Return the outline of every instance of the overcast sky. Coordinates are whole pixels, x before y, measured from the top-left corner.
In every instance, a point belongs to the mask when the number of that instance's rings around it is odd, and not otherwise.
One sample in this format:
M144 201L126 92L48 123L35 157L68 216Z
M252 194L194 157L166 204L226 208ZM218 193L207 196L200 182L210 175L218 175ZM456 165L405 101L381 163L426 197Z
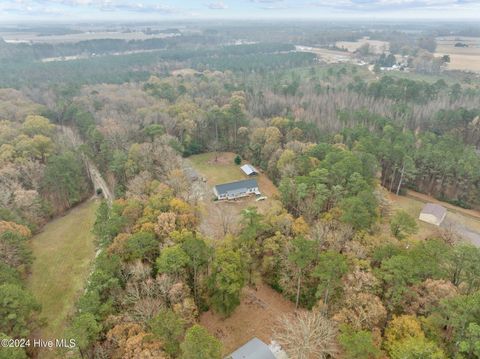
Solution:
M199 0L0 0L0 20L6 21L29 20L102 20L138 20L228 18L237 19L274 19L297 18L337 19L344 18L376 19L380 20L390 18L427 18L447 20L472 19L480 19L480 0L207 0L203 1Z

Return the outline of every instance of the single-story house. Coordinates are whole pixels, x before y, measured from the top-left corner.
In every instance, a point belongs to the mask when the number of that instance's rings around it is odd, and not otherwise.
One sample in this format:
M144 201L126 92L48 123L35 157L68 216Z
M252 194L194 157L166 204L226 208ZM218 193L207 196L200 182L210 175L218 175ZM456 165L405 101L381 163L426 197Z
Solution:
M253 338L248 342L244 345L226 357L225 359L276 359L274 355L268 346L264 342L257 338Z
M419 216L419 219L425 222L439 226L442 223L446 216L447 212L446 208L438 204L431 203L427 203L423 208Z
M228 183L222 184L214 186L213 191L218 200L227 199L234 199L247 196L253 194L260 195L258 184L256 179L249 179Z
M249 164L244 164L246 165L241 166L241 170L248 176L258 175L257 174L259 173L256 168Z

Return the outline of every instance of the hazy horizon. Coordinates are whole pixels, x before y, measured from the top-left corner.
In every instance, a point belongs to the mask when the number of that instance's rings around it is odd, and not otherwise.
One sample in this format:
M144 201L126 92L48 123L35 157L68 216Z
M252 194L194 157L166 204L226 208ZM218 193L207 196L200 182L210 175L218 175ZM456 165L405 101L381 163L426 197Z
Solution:
M222 20L328 20L384 21L393 19L401 21L410 20L434 20L452 22L470 20L478 20L480 16L480 2L469 0L342 0L333 2L324 0L248 0L200 1L184 0L172 1L136 0L3 0L0 4L0 20L7 23L41 22L102 21L132 21L207 20L211 19Z

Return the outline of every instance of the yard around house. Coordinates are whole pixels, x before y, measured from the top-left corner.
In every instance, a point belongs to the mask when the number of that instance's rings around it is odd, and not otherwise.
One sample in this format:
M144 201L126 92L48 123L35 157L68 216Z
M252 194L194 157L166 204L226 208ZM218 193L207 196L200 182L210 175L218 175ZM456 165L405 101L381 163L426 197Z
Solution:
M480 246L480 212L473 210L467 210L448 203L442 202L430 196L412 191L408 191L406 196L397 196L392 193L388 194L394 210L404 210L416 219L419 231L411 237L422 240L429 237L438 236L440 228L449 228L461 235L464 239L477 246ZM427 203L437 203L443 206L447 209L447 215L440 227L420 221L418 218L423 206Z
M95 254L94 235L90 232L95 220L95 214L99 202L95 200L90 200L70 210L65 216L57 218L46 224L41 233L37 234L30 241L34 259L27 285L42 307L40 316L45 320L45 325L34 337L43 339L57 339L65 338L65 332L69 315L73 312L77 298L81 294L87 280ZM57 358L58 356L53 352L39 352L39 358Z
M228 225L230 232L235 232L241 217L241 211L249 207L257 207L259 212L263 213L273 205L277 200L278 190L266 175L262 173L253 177L248 177L239 167L249 162L247 161L242 161L241 165L235 165L234 160L236 154L229 152L222 152L217 154L213 153L206 153L192 156L187 159L188 162L199 175L205 179L202 197L203 199L200 204L201 210L201 221L200 228L203 234L215 239L223 238L225 234L225 226ZM248 178L253 178L257 179L262 196L267 196L266 200L257 202L254 196L246 197L231 201L214 201L213 186L220 184L247 179Z
M201 203L201 220L200 229L204 235L215 240L221 239L225 236L224 227L224 221L230 221L229 231L235 233L238 228L242 210L252 206L257 207L260 213L264 213L276 203L277 189L265 174L261 173L253 178L257 179L261 194L268 197L266 200L257 202L254 196L242 198L234 201L214 201L213 186L215 185L250 178L241 171L240 166L249 161L242 161L241 165L235 165L234 160L236 154L227 152L217 154L209 153L191 156L187 161L193 168L207 182L203 183L204 193ZM255 288L247 287L243 289L240 304L229 318L223 318L210 310L200 316L200 324L205 327L223 343L223 355L227 355L256 336L267 344L271 342L273 329L281 315L295 312L295 305L264 283L260 282Z

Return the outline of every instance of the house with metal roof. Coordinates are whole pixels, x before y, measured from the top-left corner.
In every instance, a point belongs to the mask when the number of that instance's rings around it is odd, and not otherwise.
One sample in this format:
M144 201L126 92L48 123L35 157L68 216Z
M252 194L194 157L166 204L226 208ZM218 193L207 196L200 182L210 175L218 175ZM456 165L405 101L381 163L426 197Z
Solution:
M244 345L226 357L225 359L276 359L276 358L270 349L269 346L259 339L258 338L254 338L248 342Z
M253 194L260 195L258 184L256 179L249 179L228 183L222 184L214 186L213 191L218 200L229 199L234 199L244 197Z
M446 216L447 212L446 208L438 204L431 203L427 203L423 208L419 216L419 219L425 222L439 226L442 223Z
M257 169L251 165L250 164L246 164L242 166L241 165L241 170L248 176L253 176L258 174L259 173Z

